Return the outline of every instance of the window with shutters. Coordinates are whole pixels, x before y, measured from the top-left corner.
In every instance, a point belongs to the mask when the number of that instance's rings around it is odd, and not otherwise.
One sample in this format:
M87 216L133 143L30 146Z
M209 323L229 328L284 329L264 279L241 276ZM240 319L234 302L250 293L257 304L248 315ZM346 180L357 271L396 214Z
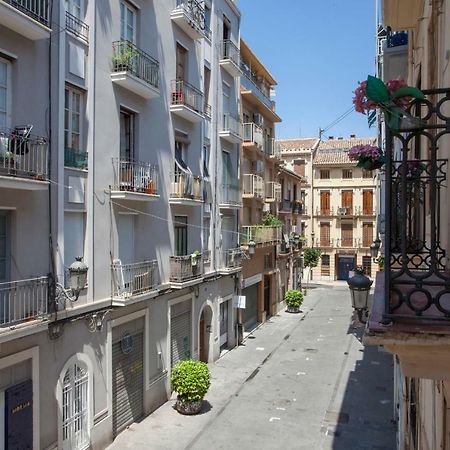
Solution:
M320 172L320 179L330 179L330 170L328 169L321 169Z
M352 169L343 169L342 172L342 178L345 179L351 179L353 178L353 174Z
M323 215L330 215L330 192L328 191L322 191L324 192L320 192L320 214Z
M373 241L373 224L371 223L363 223L363 247L370 247Z
M341 226L341 243L342 247L352 247L353 245L353 224L351 223L342 223Z
M322 247L326 247L330 246L330 224L328 223L321 223L320 226L320 246Z
M364 272L365 275L370 276L371 276L371 256L363 256L362 259L362 265Z
M341 196L341 207L346 209L346 214L350 216L353 212L353 191L342 191Z
M363 191L363 214L366 215L372 215L373 213L373 191L369 190L365 191Z
M330 275L330 255L322 255L321 258L321 275L328 276Z
M174 219L175 244L176 256L184 256L188 254L188 235L187 216L175 216Z
M80 361L69 366L64 375L62 385L62 435L63 449L78 450L84 449L88 447L90 442L89 415L89 377L86 365Z

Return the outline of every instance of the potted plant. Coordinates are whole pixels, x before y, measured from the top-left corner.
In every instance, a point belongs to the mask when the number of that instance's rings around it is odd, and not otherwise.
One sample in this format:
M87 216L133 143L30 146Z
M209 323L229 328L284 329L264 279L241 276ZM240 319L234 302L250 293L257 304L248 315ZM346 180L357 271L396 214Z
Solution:
M424 100L425 96L417 87L407 86L405 81L399 78L387 81L386 83L376 77L369 75L366 81L360 82L357 88L354 92L353 102L356 111L363 114L367 114L369 127L375 123L376 117L376 110L379 109L383 111L386 117L388 126L393 130L408 130L422 128L425 124L419 119L412 116L406 111L411 104L413 99Z
M201 253L197 250L190 255L192 271L193 271L193 274L196 274L198 269L198 262L199 262L201 257Z
M353 161L357 161L357 166L369 171L381 168L385 163L385 156L380 148L376 146L366 145L356 145L349 150L348 155L349 159Z
M285 300L287 308L287 312L292 313L299 313L300 311L300 307L303 302L303 294L298 290L288 290L285 295Z
M378 263L378 269L380 272L384 270L384 257L382 256L380 256L377 261Z
M133 47L131 43L125 42L121 42L119 46L115 50L112 60L113 62L113 66L116 71L132 71L135 60L135 58L138 54L138 51Z
M175 406L178 412L189 415L198 414L201 410L203 400L210 386L210 374L209 369L206 363L200 361L190 360L185 360L177 363L172 370L171 377L171 381L172 389L177 392L177 398Z

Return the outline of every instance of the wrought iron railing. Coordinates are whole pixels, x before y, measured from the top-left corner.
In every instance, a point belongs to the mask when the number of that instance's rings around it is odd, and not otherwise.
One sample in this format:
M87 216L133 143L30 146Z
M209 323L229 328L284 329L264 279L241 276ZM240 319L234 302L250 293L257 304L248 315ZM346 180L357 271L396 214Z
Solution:
M66 29L87 43L89 42L89 26L77 17L66 11L66 16L65 21L66 25Z
M28 135L24 135L22 131L26 127L19 127L8 131L0 132L0 175L6 175L37 179L38 180L48 180L48 144L46 138Z
M113 298L125 299L130 297L147 293L155 290L159 284L158 262L156 260L127 264L123 264L119 261L117 261L112 264L113 279L113 287L112 294Z
M48 27L49 25L49 0L5 0L4 1L33 19L43 24Z
M260 199L264 198L264 182L261 176L251 174L243 174L243 195Z
M170 282L183 282L191 280L202 277L204 273L203 261L203 255L196 256L192 255L180 256L170 256Z
M302 203L299 203L293 202L292 207L292 213L297 214L303 215L307 215L308 214L308 210L306 206Z
M274 102L270 98L270 85L267 83L258 81L257 75L253 73L250 69L248 64L241 58L241 69L244 75L240 79L242 87L246 90L250 91L269 109L273 111L275 107Z
M334 238L316 238L315 241L315 246L319 248L333 248L334 246Z
M171 105L180 105L185 106L195 111L200 114L204 114L204 97L202 92L198 89L183 80L173 80L171 90Z
M290 213L292 209L292 201L289 199L282 199L280 205L280 209L279 207L280 212Z
M223 61L231 61L238 67L240 67L240 51L236 44L230 40L224 40L220 42L220 59Z
M158 184L159 172L157 166L145 162L133 161L128 161L117 158L113 158L114 176L114 184L110 187L114 191L126 191L154 195L158 195Z
M221 200L220 204L227 205L232 205L237 206L241 205L240 190L238 185L232 184L222 184Z
M46 318L48 310L48 277L40 277L30 279L0 283L0 327L5 326L9 326L17 323L40 318Z
M205 10L200 1L196 0L177 0L176 9L181 9L185 13L189 20L191 25L198 30L203 31L205 30Z
M201 177L192 175L192 174L184 172L176 172L170 174L171 183L170 192L170 197L173 198L203 201L203 180Z
M239 247L237 248L230 249L224 252L223 251L223 256L224 260L223 263L226 269L236 269L241 267L242 265L242 251Z
M337 239L336 240L336 247L343 248L359 248L360 246L360 240L359 238L349 237L342 237Z
M158 89L159 79L159 62L128 40L113 41L113 55L112 59L113 67L113 72L127 72L131 74Z
M258 147L262 150L264 141L262 128L254 123L243 123L243 139L245 143L251 143Z
M85 170L88 168L88 153L80 151L76 149L69 148L65 148L64 157L64 166L68 167Z
M231 133L239 137L241 137L242 133L242 126L240 120L236 117L230 113L223 113L222 131Z
M385 320L420 319L450 320L450 276L448 266L448 240L446 240L448 227L447 161L450 126L448 105L450 101L450 89L425 90L426 100L414 100L408 108L408 112L421 119L422 124L400 123L399 132L386 128L386 195L385 214L386 226L384 259L385 263Z
M276 243L281 241L282 234L282 230L281 226L250 225L251 226L243 226L241 233L241 244L248 244L248 242L253 241L257 244L266 243Z
M277 182L266 182L265 199L267 203L267 201L280 202L281 200L281 184Z
M328 208L321 208L317 207L316 210L316 215L319 216L333 216L334 214L334 207Z

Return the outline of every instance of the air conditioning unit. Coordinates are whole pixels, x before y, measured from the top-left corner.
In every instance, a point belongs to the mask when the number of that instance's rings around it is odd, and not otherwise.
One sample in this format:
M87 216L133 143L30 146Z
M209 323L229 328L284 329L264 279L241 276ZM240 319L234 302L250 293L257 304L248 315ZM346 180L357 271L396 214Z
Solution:
M261 114L257 113L255 113L253 117L254 117L254 123L260 126L262 126L264 123L264 118Z
M337 211L338 215L346 215L347 213L347 208L345 207L341 207L340 209L339 207Z

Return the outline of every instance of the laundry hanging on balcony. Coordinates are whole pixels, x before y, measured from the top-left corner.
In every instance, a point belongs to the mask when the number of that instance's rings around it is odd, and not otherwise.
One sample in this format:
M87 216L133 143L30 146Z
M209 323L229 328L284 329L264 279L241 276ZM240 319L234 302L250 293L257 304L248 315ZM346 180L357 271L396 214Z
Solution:
M194 191L194 177L190 169L184 162L181 158L176 156L175 165L175 183L181 187L181 192L184 196L189 197L193 195Z

